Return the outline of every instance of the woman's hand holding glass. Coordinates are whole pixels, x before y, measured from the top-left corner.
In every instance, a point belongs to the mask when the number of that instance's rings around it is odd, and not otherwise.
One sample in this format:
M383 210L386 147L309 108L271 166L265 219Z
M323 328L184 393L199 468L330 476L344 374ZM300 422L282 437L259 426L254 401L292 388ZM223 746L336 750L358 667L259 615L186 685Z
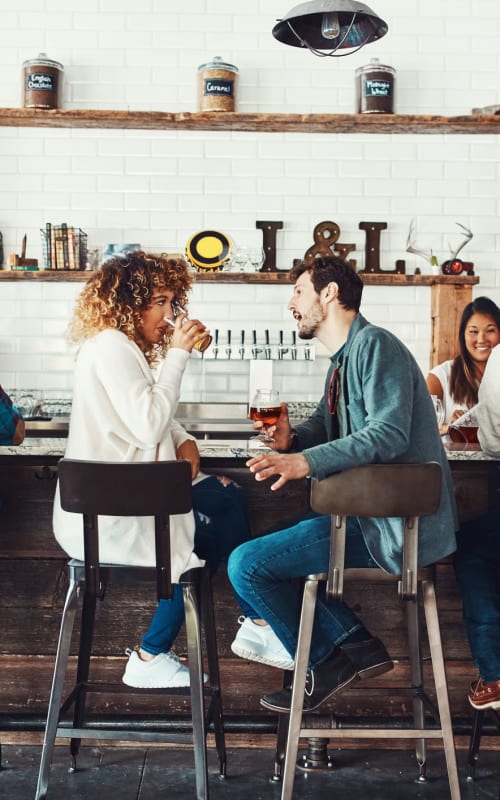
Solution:
M201 321L188 318L187 312L181 311L173 320L165 316L165 321L169 323L174 329L170 341L171 346L187 350L189 352L196 349L202 352L211 344L212 338L207 329Z

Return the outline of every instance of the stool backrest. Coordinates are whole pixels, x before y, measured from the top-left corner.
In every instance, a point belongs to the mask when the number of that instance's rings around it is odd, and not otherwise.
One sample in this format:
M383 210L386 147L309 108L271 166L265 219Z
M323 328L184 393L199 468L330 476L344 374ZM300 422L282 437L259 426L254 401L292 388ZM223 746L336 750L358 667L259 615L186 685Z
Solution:
M83 526L86 580L86 591L95 597L100 591L98 516L146 516L155 518L155 538L158 598L167 599L172 596L170 560L170 515L189 513L192 509L192 490L191 467L188 461L168 461L129 463L86 461L63 458L58 465L59 486L61 505L65 511L83 514Z
M417 593L418 549L418 518L436 513L440 503L442 475L441 466L436 462L424 463L370 464L333 474L321 481L313 480L311 484L311 508L319 513L332 515L329 569L327 584L328 597L342 598L343 586L346 531L345 517L402 517L403 549L401 576L399 591L401 598L415 598Z
M431 515L439 508L441 487L441 466L436 462L424 463L370 464L333 474L320 481L311 481L311 505L314 511L324 514L363 517L410 517Z

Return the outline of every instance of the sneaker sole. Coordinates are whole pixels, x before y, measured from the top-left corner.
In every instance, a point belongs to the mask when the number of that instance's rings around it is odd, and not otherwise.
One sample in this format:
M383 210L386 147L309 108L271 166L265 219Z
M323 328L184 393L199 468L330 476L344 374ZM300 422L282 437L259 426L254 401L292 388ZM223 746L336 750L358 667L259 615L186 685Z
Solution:
M122 678L122 683L131 688L140 689L170 689L185 688L189 688L190 684L189 682L174 683L170 683L167 685L159 685L155 683L149 684L143 683L140 685L129 682Z
M499 710L500 708L500 701L488 701L484 703L475 703L469 696L468 699L471 706L475 709L480 711L488 709Z
M392 661L388 661L359 670L358 670L357 674L360 679L363 680L367 678L372 678L390 671L394 669L394 664Z
M148 684L144 682L140 684L132 683L125 679L123 675L122 680L123 684L131 688L140 689L166 689L189 688L190 684L189 678L184 679L180 682L173 682L166 685L159 685L155 683ZM204 673L203 676L203 683L208 684L208 675Z
M276 668L290 671L294 670L295 665L293 661L278 660L272 661L260 656L253 651L241 647L233 643L230 648L234 654L242 658L264 664Z

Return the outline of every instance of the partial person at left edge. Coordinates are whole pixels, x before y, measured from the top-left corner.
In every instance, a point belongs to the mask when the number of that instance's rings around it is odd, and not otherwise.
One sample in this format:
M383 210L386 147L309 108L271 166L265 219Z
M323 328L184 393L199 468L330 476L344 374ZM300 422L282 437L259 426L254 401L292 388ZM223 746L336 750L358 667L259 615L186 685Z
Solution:
M0 445L16 445L21 444L24 439L25 433L25 424L18 410L14 405L12 400L0 385Z

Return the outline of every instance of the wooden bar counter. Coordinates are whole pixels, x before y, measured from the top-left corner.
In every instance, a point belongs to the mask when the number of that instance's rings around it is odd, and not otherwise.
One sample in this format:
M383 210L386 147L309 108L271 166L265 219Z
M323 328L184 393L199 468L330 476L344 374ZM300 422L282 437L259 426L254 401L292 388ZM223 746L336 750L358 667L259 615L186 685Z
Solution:
M0 742L39 742L46 709L62 607L66 589L66 557L54 539L51 527L52 504L57 474L57 462L64 453L65 439L28 439L19 447L0 447L0 611L2 622L0 653ZM275 716L259 707L260 695L281 687L281 671L234 657L229 647L238 627L239 608L235 602L223 567L214 580L216 612L224 705L231 745L274 745ZM382 587L374 600L373 588L356 587L352 597L350 588L345 597L375 635L380 636L397 665L394 672L350 687L335 698L335 710L353 716L368 714L391 716L408 714L404 699L387 701L384 691L385 682L402 683L408 672L405 655L403 611L383 594L394 589ZM199 441L203 471L229 475L245 488L253 537L267 528L308 508L308 481L289 482L278 494L269 492L269 482L258 483L245 466L247 455L245 442ZM113 600L98 607L94 662L101 677L119 682L125 662L124 648L136 645L150 621L156 598L140 585L129 587L109 587ZM476 674L470 655L461 618L461 605L450 559L437 564L437 590L453 718L459 722L471 723L471 710L466 699L467 687ZM448 450L462 520L475 518L489 507L500 507L500 463L489 459L474 445L452 445ZM158 708L158 697L117 695L105 698L97 696L90 707L97 713L123 715L153 713ZM172 698L172 708L181 715L185 710L185 697ZM175 644L180 657L187 653L183 633ZM457 744L465 744L467 738L458 736Z

